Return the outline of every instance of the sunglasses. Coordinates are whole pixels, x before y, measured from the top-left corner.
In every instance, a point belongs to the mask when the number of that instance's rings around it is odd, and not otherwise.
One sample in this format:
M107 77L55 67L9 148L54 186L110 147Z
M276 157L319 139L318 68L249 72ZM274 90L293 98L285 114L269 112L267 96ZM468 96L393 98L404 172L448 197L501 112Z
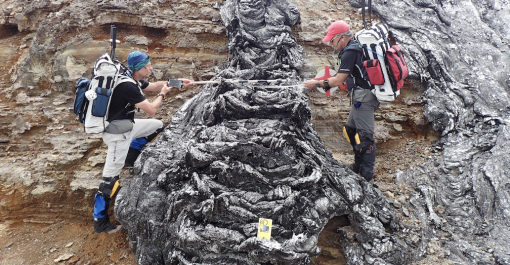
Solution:
M332 45L334 40L335 40L338 36L343 37L343 35L338 35L334 36L329 42L331 46Z

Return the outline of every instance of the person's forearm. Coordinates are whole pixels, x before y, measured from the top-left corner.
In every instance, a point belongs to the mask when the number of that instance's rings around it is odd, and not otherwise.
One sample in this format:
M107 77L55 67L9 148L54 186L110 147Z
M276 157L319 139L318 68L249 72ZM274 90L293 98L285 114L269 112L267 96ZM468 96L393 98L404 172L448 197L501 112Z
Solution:
M135 107L142 109L143 111L152 116L156 114L157 111L162 104L166 95L171 89L171 88L166 85L165 81L163 87L158 95L154 100L154 101L150 102L146 99L143 101L139 103L135 104Z
M341 73L327 79L329 84L329 88L335 87L343 84L347 78L348 74ZM314 89L317 87L317 82L321 88L327 88L324 84L324 80L315 80L311 79L304 82L303 85L307 87L307 88Z
M145 110L144 111L148 114L152 116L154 116L162 104L163 100L163 97L158 95L154 101L149 105L149 109Z
M330 88L339 86L343 84L348 76L348 74L342 73L338 73L338 74L334 76L324 80L319 81L319 83L320 87L325 88ZM326 87L325 83L326 83L330 86L328 87Z
M144 90L150 92L160 92L163 87L166 83L166 81L156 81L158 82L150 83L149 84Z

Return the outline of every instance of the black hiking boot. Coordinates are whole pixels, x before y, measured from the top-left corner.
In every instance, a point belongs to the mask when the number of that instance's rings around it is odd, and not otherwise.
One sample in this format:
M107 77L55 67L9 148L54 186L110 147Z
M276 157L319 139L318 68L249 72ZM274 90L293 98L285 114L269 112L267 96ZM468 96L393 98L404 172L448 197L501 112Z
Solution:
M115 233L122 230L122 225L115 225L111 223L110 222L108 217L104 217L106 218L94 218L94 228L95 234L99 234L103 232L110 234Z

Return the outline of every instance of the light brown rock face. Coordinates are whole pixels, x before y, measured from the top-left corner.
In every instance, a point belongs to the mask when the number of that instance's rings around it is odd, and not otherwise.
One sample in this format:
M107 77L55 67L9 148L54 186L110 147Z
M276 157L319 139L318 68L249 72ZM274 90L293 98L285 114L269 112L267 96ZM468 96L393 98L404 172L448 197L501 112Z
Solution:
M119 0L112 1L72 0L5 0L0 5L0 117L0 221L11 220L42 223L65 219L89 220L92 212L91 198L100 180L106 149L100 135L86 135L72 110L75 82L80 76L90 77L92 66L97 57L108 51L109 25L117 25L117 38L122 42L117 46L116 57L124 63L128 53L134 50L144 51L151 56L155 77L152 81L173 78L188 78L196 80L209 80L229 59L225 29L220 20L218 7L221 3L214 1L186 1L164 0L133 1ZM331 51L321 40L330 22L339 19L347 20L355 30L362 28L358 11L345 2L324 0L320 9L314 1L293 0L301 12L301 24L293 29L293 36L304 49L305 65L301 73L303 79L313 78L317 70L325 65L336 66L336 60ZM376 117L376 136L384 154L385 141L388 149L402 138L435 139L434 134L428 132L429 125L423 117L420 99L422 87L409 81L397 103L382 106ZM340 135L349 110L349 102L343 90L328 98L316 92L309 93L314 127L326 145L342 159L351 148ZM156 115L167 125L174 111L200 90L198 86L192 89L175 91ZM148 94L150 101L156 95Z
M0 147L3 153L0 158L2 186L0 195L2 199L1 213L3 219L22 218L29 213L35 222L54 218L43 213L49 210L59 213L70 212L63 203L69 196L76 200L86 200L98 185L105 156L105 148L99 135L86 135L72 112L75 81L81 76L90 77L92 65L99 55L109 51L109 25L117 25L117 38L122 42L117 46L116 57L123 62L130 51L140 50L150 54L155 70L155 80L182 77L207 80L214 74L214 69L227 60L223 25L214 21L219 18L213 2L176 3L162 1L3 1L0 14L0 56L4 64L0 80ZM172 112L196 92L196 90L174 92L158 115L166 124L169 120ZM90 204L87 200L81 207L72 206L73 215L89 218Z

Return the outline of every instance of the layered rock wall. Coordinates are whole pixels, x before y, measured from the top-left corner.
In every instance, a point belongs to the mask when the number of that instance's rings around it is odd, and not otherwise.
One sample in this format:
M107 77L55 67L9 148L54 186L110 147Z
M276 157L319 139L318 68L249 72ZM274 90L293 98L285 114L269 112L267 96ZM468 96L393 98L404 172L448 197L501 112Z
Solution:
M96 57L108 51L109 26L115 24L118 30L117 58L124 60L129 52L136 49L148 52L153 60L155 80L183 77L199 80L209 80L229 59L226 33L216 2L128 1L4 1L1 6L0 19L0 56L4 62L0 76L0 140L3 188L2 218L19 219L29 211L33 221L51 222L52 218L41 211L54 211L67 216L69 211L59 201L78 200L71 208L74 216L89 219L88 205L92 203L90 196L98 185L106 151L100 136L84 134L72 111L75 80L82 76L89 76ZM295 1L301 12L301 24L294 26L292 35L304 48L305 63L301 71L303 76L314 77L317 69L327 64L335 65L335 61L327 48L319 43L330 20L340 18L350 20L355 28L361 27L356 9L344 4L324 3L327 12L315 12L312 3ZM310 93L313 126L330 149L340 152L349 152L349 145L339 138L341 126L347 117L349 101L341 100L345 95L340 93L327 98L317 93ZM413 110L384 107L377 117L381 141L389 140L407 131L413 136L426 134L427 123L421 115L420 103L410 100L419 98L420 91L408 93L409 105ZM172 95L157 115L168 125L174 111L201 89L197 87L191 90L172 91Z
M396 178L391 190L384 193L405 221L399 238L415 248L413 255L417 259L432 256L467 264L472 261L507 264L505 241L499 235L507 234L507 225L501 221L507 215L506 138L506 106L507 76L503 66L508 53L508 23L504 23L508 10L504 1L485 2L481 1L417 1L410 3L374 1L375 14L390 25L394 39L401 45L408 56L412 74L397 102L383 106L376 116L376 135L382 158L395 143L436 140L436 134L430 129L427 117L443 135L442 144L433 151L443 150L446 155L436 160L425 154L431 160L417 170L407 167L409 160L421 159L423 153L404 160L385 160L378 174ZM233 59L228 53L228 39L219 11L220 3L209 1L44 1L2 1L0 16L0 56L4 62L0 76L0 213L2 220L33 222L54 222L58 220L90 220L93 193L99 184L106 149L99 136L85 135L71 110L74 82L80 75L88 76L94 60L108 49L109 28L112 23L118 27L118 38L122 41L117 50L117 57L124 59L129 52L136 49L148 52L154 60L156 79L183 77L208 81ZM301 13L301 23L292 27L292 36L304 49L304 63L299 74L304 78L314 77L317 70L325 65L335 66L336 60L330 49L320 42L329 23L338 19L347 20L356 31L361 28L359 1L343 2L324 1L320 3L292 0ZM323 141L326 147L348 160L350 147L340 136L349 108L345 93L341 91L329 99L315 92L307 94L311 111L311 127ZM156 116L168 124L176 110L200 91L201 86L190 90L175 91ZM375 253L378 249L367 243L360 248L346 248L345 252L371 249ZM422 93L426 90L427 105L425 118L422 114ZM347 232L342 235L347 243L358 240ZM398 167L410 169L393 174Z

